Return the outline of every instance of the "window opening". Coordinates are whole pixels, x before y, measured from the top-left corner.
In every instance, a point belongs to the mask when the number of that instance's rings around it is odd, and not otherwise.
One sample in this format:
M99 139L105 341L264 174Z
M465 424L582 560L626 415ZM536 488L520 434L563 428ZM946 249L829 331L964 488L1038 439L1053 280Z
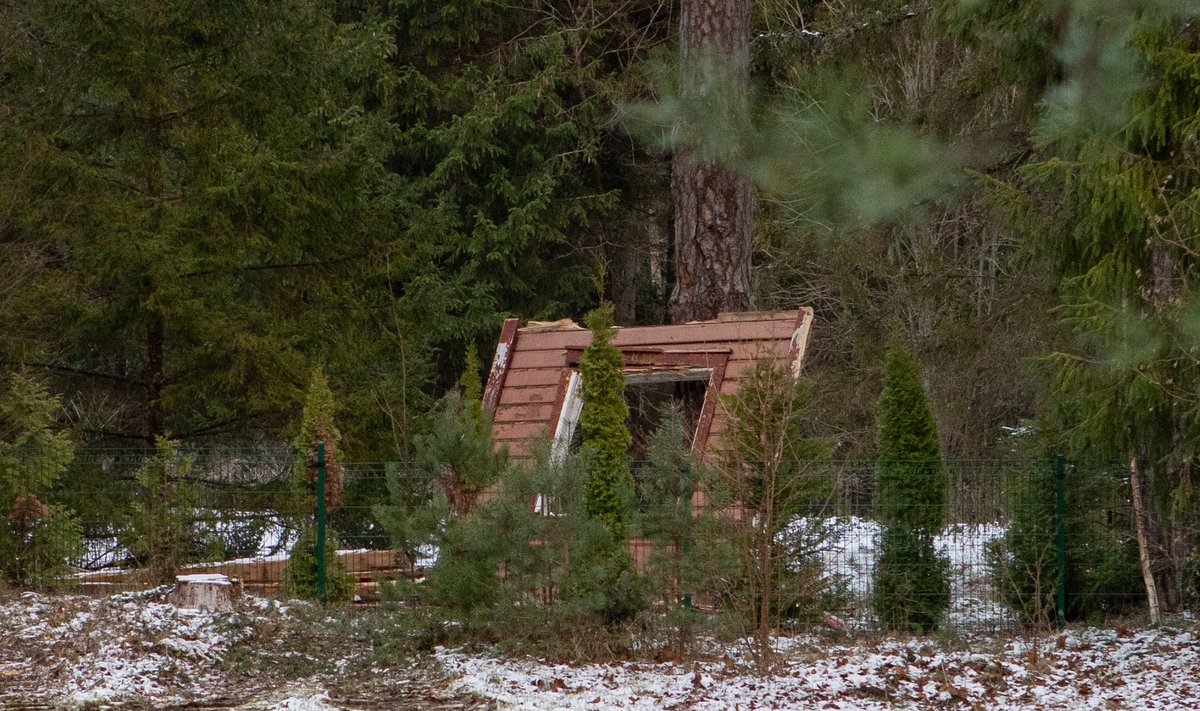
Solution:
M629 412L626 424L632 436L630 458L635 467L649 460L650 448L653 438L669 408L673 406L679 408L682 415L684 431L683 445L690 448L693 444L708 385L707 379L639 381L635 379L626 385L625 397Z

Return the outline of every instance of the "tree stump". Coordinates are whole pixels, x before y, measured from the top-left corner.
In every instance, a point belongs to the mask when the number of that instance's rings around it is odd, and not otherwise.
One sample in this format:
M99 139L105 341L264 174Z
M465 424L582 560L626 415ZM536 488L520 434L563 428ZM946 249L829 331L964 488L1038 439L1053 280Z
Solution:
M170 594L167 600L178 607L213 612L229 612L234 610L234 602L240 591L240 586L226 576L218 574L177 575L175 588Z

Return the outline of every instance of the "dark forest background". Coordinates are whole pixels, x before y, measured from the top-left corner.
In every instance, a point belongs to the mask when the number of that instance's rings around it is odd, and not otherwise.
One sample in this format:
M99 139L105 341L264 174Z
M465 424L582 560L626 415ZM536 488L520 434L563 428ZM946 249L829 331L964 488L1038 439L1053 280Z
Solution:
M490 355L503 318L577 319L605 299L614 303L618 325L666 322L675 275L671 185L672 133L705 125L676 94L680 6L668 0L615 0L495 3L482 0L283 0L267 3L49 0L0 4L0 369L34 378L61 398L60 424L81 444L148 445L164 433L189 443L283 442L293 437L313 365L327 372L349 457L406 458L432 404L461 378L469 346ZM843 456L871 457L886 342L899 338L921 363L945 457L982 458L1064 451L1156 461L1173 489L1187 482L1200 442L1193 263L1200 248L1200 31L1186 3L980 0L952 2L762 0L751 7L749 115L737 125L712 124L696 138L744 174L754 177L753 292L755 309L816 308L806 376L814 388L810 426Z

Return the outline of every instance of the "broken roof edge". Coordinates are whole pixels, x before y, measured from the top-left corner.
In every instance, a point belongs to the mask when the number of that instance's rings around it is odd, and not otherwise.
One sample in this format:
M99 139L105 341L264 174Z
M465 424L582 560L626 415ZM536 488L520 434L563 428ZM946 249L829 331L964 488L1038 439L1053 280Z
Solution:
M568 318L552 321L541 321L529 320L526 325L518 328L518 332L528 333L558 331L571 331L586 330L585 327Z
M646 324L634 326L615 326L616 331L628 328L651 328L714 323L743 323L789 319L805 312L811 317L812 308L806 306L792 309L766 311L720 312L714 319L690 321L680 324ZM588 330L583 326L568 317L553 321L542 321L530 320L523 326L518 326L518 333L533 333Z

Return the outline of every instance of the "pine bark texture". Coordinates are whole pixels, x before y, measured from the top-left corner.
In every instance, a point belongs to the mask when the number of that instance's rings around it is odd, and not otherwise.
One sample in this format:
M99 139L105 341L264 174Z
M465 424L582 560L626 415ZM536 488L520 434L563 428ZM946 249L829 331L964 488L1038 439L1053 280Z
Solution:
M749 179L728 167L701 162L691 146L678 146L674 154L671 186L675 212L674 233L676 284L671 300L671 319L676 323L715 318L720 311L743 311L753 309L751 286L751 225L753 209L752 188ZM682 4L680 27L680 57L684 98L703 90L698 71L707 62L718 61L733 74L739 96L732 99L744 103L749 77L749 27L751 6L749 0L685 0Z

